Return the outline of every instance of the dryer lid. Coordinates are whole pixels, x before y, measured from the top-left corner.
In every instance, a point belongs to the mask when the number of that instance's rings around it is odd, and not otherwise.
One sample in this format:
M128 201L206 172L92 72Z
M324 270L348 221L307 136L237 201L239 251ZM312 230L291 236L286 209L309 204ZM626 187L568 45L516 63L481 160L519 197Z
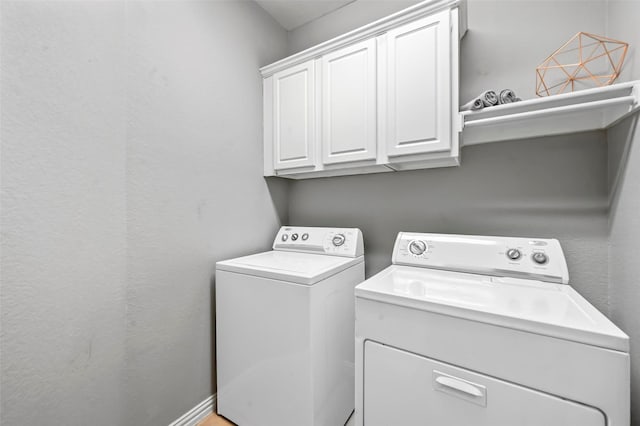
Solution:
M369 299L495 325L626 352L630 351L628 336L568 285L551 283L528 279L508 278L407 266L393 265L356 287L356 297Z
M353 265L363 262L363 255L355 258L275 250L224 261L217 262L216 269L284 281L307 285L312 285L348 268Z

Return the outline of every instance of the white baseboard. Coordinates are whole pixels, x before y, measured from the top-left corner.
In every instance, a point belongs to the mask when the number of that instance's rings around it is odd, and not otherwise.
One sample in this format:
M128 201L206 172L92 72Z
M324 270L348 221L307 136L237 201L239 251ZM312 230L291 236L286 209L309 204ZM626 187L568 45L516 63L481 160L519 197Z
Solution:
M216 407L216 395L214 394L198 404L186 413L176 420L168 426L195 426L206 417L214 412Z

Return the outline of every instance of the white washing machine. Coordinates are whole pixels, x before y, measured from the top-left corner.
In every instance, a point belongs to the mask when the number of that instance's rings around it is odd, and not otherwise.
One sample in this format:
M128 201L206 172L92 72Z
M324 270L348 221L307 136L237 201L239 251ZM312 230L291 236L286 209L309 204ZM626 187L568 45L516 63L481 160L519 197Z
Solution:
M568 285L568 274L564 256L558 240L407 233L399 233L395 244L392 265L356 287L356 425L377 426L628 426L630 421L630 374L628 337Z
M359 229L292 227L282 227L277 234L271 251L220 262L216 266L216 338L217 412L241 426L333 426L344 425L354 408L354 287L364 279L363 238Z

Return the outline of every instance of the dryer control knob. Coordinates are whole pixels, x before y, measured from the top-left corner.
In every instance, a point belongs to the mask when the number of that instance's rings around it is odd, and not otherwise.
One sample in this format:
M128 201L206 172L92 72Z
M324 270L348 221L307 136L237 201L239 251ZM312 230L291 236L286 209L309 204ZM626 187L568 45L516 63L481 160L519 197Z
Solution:
M511 249L507 250L507 257L511 260L517 260L521 258L522 253L517 249Z
M410 242L409 247L409 251L413 254L417 256L419 256L423 254L427 249L427 245L424 241L418 240L414 240Z
M345 242L345 238L344 234L337 234L333 237L332 242L335 247L337 247L342 246Z
M532 259L533 259L535 263L540 264L545 264L548 262L548 258L546 254L541 252L536 252L532 255Z

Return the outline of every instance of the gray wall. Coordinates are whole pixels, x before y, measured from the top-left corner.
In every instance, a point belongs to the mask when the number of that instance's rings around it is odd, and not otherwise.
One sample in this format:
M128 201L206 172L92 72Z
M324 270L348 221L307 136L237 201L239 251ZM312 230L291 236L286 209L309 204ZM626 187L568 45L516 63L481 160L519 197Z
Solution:
M525 141L509 142L463 148L462 167L385 174L297 181L290 185L289 219L293 224L351 226L360 226L364 232L367 257L367 274L371 275L389 264L394 235L401 230L412 231L555 237L560 239L568 259L572 283L587 299L604 312L608 312L606 255L607 249L607 149L603 132ZM524 98L534 97L535 66L572 35L581 30L604 34L605 1L593 1L576 16L577 2L503 1L469 0L469 31L463 40L461 52L461 100L465 101L487 88L511 87ZM289 48L300 49L361 25L357 11L372 16L378 8L386 14L392 2L360 0L289 33ZM540 20L531 16L544 17L546 31L540 31Z
M612 320L630 336L631 342L632 398L632 424L636 426L640 425L640 315L637 304L640 300L640 226L640 131L638 131L638 114L634 117L626 120L608 131L609 149L609 177L611 190L609 270L609 284L610 312ZM623 81L640 79L640 35L637 24L640 17L640 2L628 1L608 1L608 34L612 37L631 43L630 50L620 78Z
M124 3L36 2L2 2L1 6L1 145L1 212L0 305L2 332L0 337L1 385L0 423L7 426L35 424L77 425L94 423L104 425L121 424L123 420L126 292L126 204L125 195L126 107L124 102L125 56Z
M461 79L460 98L466 102L484 90L493 89L511 88L523 99L535 98L535 68L554 51L579 31L584 31L600 34L606 33L604 16L606 12L605 2L601 0L469 0L468 13L469 31L461 46Z
M365 236L366 274L370 276L389 265L395 236L400 231L548 237L559 238L568 259L572 285L601 310L607 312L607 226L606 147L601 133L586 133L569 137L557 137L526 141L498 143L465 148L463 167L299 181L291 185L289 210L290 222L295 225L342 226L360 226Z
M141 2L128 5L129 33L129 118L127 154L128 285L127 290L127 425L162 425L212 394L215 377L212 373L212 288L210 284L215 261L268 248L280 223L277 208L284 212L287 201L283 197L276 208L262 174L262 81L257 68L285 55L286 33L253 2ZM274 181L271 188L280 194L287 183Z
M254 2L88 2L2 2L2 183L1 187L2 217L1 355L2 361L0 422L4 425L50 424L63 425L166 425L214 392L212 333L212 280L215 261L269 247L277 227L286 219L286 181L264 181L262 171L261 80L257 68L286 55L286 33Z
M601 34L606 33L606 0L468 0L468 16L469 30L461 46L461 83L460 98L466 102L484 90L510 88L524 99L535 97L535 68L552 52L580 30ZM420 0L357 0L331 13L323 16L289 32L288 43L290 55L420 2Z
M359 27L418 3L423 0L356 0L331 13L327 14L288 32L288 42L289 54L293 54Z

